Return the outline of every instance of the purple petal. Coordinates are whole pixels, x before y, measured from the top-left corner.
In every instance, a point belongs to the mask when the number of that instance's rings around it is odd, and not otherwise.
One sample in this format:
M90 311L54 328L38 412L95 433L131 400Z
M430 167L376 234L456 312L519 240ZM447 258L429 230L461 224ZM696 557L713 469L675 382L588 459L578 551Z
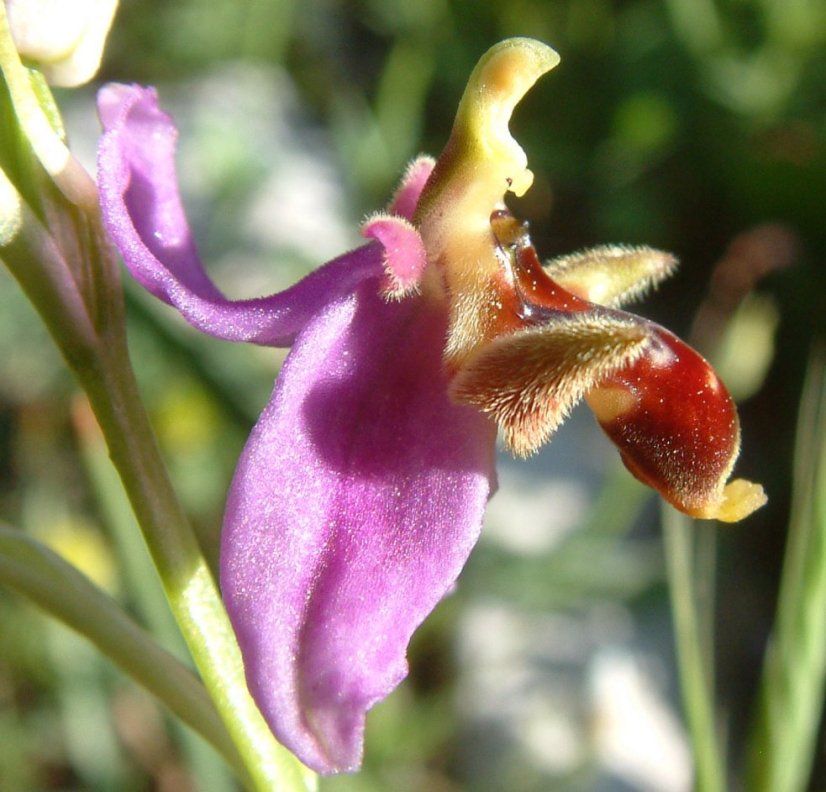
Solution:
M368 245L332 261L286 291L267 297L236 301L226 299L205 273L192 238L178 192L174 155L177 132L169 116L159 109L155 89L113 84L99 91L98 106L104 130L98 153L98 177L104 223L132 275L155 296L176 307L188 322L206 333L220 338L277 346L289 345L298 331L330 301L353 290L362 281L382 273L382 249L378 244Z
M222 540L221 576L224 597L242 648L250 690L277 737L310 766L322 772L356 769L360 765L365 712L406 676L405 650L413 631L453 585L478 535L493 476L494 426L476 410L449 402L441 356L445 335L446 318L420 298L389 304L377 297L373 285L364 284L349 298L330 305L298 338L282 370L271 401L256 426L241 459L230 494Z

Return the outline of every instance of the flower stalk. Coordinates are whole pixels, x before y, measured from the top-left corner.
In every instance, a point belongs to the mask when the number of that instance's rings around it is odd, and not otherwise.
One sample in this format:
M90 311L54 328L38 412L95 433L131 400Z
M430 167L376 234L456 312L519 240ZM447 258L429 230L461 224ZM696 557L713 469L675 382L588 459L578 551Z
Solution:
M696 556L695 525L691 519L665 504L661 510L663 527L665 554L677 658L681 690L695 766L695 784L698 792L724 792L726 785L725 765L720 749L721 741L714 710L714 686L710 647L703 626L700 597L697 584L699 573Z
M69 201L94 216L98 213L97 191L93 180L67 147L60 132L53 127L53 120L59 117L53 113L47 114L39 97L47 95L47 89L38 73L28 70L21 61L10 28L5 3L0 5L0 67L13 102L18 123L46 171ZM34 90L33 82L38 84L38 91Z

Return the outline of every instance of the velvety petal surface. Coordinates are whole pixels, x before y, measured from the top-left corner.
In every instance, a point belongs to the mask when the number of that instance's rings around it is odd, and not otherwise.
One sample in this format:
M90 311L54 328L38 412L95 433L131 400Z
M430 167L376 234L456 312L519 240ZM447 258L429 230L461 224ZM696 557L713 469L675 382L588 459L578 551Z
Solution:
M494 423L472 408L449 402L441 357L446 328L445 314L419 298L391 304L379 298L374 282L362 284L351 297L334 302L299 335L282 369L271 400L250 437L232 485L222 539L221 578L223 594L243 651L250 689L277 737L310 766L322 772L356 769L361 761L365 711L400 682L407 672L405 653L412 632L453 585L478 535L493 476Z
M199 258L180 199L174 160L177 131L169 116L158 107L155 90L134 85L109 84L98 94L98 108L104 130L98 153L98 179L104 223L132 275L155 296L176 307L190 324L211 335L234 341L245 341L274 346L289 345L298 331L330 301L353 290L357 284L382 272L382 246L373 243L335 259L286 291L266 297L235 301L227 299L208 277Z

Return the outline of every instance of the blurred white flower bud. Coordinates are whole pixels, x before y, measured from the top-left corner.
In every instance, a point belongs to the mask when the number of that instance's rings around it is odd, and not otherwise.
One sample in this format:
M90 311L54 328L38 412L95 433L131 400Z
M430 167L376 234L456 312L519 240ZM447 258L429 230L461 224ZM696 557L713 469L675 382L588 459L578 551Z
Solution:
M5 0L10 27L19 52L25 60L36 63L50 84L65 87L73 87L89 81L98 70L104 45L117 5L117 0Z

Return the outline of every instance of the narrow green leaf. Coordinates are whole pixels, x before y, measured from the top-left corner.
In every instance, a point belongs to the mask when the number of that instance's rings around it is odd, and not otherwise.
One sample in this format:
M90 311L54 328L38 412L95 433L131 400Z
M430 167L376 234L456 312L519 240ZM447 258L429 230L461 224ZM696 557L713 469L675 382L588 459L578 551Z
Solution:
M806 789L815 753L817 732L823 705L826 670L826 348L817 348L811 356L799 417L795 461L792 510L775 624L769 643L760 689L760 705L750 745L749 763L750 789L760 792L795 792Z
M77 570L52 551L20 531L0 526L0 582L8 586L87 638L106 656L125 673L156 696L176 715L213 745L245 779L246 774L239 756L202 684L190 670L157 644L123 612L118 605Z

